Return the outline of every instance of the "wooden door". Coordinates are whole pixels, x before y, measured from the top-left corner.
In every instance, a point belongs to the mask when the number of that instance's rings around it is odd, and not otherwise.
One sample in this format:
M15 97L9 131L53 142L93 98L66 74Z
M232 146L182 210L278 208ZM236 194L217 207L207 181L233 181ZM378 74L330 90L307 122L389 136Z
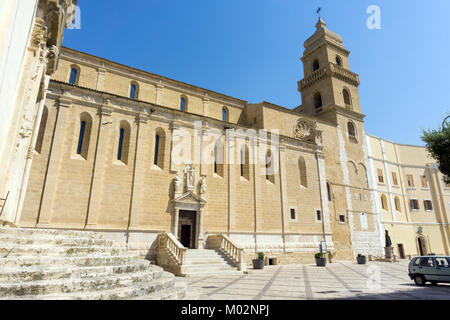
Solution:
M180 211L179 221L178 236L179 241L183 244L184 247L191 249L195 249L196 237L196 217L197 213L194 211Z

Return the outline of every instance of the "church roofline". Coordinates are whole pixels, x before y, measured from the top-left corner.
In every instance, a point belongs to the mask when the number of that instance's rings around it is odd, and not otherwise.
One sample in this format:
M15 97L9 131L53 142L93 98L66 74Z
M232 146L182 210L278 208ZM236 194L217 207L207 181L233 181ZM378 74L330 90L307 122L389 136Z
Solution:
M80 51L70 48L66 47L62 47L62 51L61 54L64 58L64 53L68 52L86 56L93 59L109 63L119 67L127 69L140 73L144 75L149 76L177 84L189 87L193 89L199 90L205 93L216 95L228 99L230 99L243 104L247 104L248 101L237 98L214 91L200 87L180 81L139 69L126 65L110 60L84 52Z
M377 139L385 141L399 146L414 147L426 149L426 146L417 145L409 144L404 144L395 142L391 140L387 139L381 137L366 133L366 137L367 136Z
M294 110L297 109L302 106L295 107L294 109L290 109L267 101L263 101L259 103L250 103L250 105L258 105L258 104L268 108L274 109L279 111L288 113L304 118L312 120L329 125L335 126L338 124L326 120L314 117L312 117L301 112Z
M145 101L130 98L107 92L80 86L57 80L52 79L51 78L49 88L51 84L65 86L92 92L103 96L106 102L107 96L125 100L131 103L154 107L173 113L186 116L187 115L200 118L209 122L224 126L224 128L234 128L253 129L253 127L248 125L235 123L226 122L210 117L203 115L187 112L189 111L182 111L168 107ZM280 133L279 137L288 141L294 141L297 143L301 142L305 146L313 147L317 151L321 152L322 147L311 143L299 140L289 136L281 135ZM331 125L336 125L333 123L324 121L320 119L312 118L306 115L278 106L265 102L270 107L275 108L277 107L296 114L300 117L311 119ZM47 96L59 96L62 98L67 98L62 94L49 92ZM94 104L98 105L100 103L85 102L88 104ZM254 106L259 104L250 104ZM136 111L134 112L137 114L140 112ZM263 105L264 103L258 103Z

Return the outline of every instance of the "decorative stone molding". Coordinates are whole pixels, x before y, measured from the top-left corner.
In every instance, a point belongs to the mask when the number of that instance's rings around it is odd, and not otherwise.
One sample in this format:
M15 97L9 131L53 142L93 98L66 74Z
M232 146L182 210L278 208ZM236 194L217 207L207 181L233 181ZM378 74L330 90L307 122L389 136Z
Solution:
M300 140L316 143L317 129L317 123L318 122L307 119L300 119L294 128L294 138Z

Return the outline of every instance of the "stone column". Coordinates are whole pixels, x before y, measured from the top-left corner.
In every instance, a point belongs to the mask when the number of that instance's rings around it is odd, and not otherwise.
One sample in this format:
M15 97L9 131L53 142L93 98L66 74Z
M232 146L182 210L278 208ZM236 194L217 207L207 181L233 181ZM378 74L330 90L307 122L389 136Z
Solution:
M387 162L387 159L385 151L384 144L383 140L380 140L381 148L382 149L383 161L384 168L386 175L386 183L388 191L389 199L389 204L391 211L393 221L397 220L396 214L396 210L394 198L392 194L392 188L390 178L390 174Z
M252 150L253 158L253 172L254 194L254 229L255 253L257 250L258 241L257 238L257 231L262 228L258 228L260 223L258 217L260 210L259 197L260 193L261 183L265 183L265 181L261 182L260 171L259 173L260 166L258 149L260 141L252 141L250 147L253 151Z
M104 91L104 82L106 73L106 69L102 68L98 68L97 71L97 77L96 90L100 91Z
M209 94L205 94L202 100L203 100L203 116L206 116L209 112L209 103L210 99L208 95Z
M204 249L204 242L203 225L204 207L202 206L200 206L198 213L198 228L197 233L198 243L197 248L200 249Z
M235 226L235 184L236 186L235 177L235 163L234 159L235 151L235 146L234 135L228 136L227 134L226 141L226 156L223 158L227 160L228 176L228 233L233 230L234 230Z
M443 194L439 179L439 173L437 165L427 165L427 174L429 178L430 185L432 192L434 206L434 210L436 213L437 221L440 225L441 235L445 250L446 255L450 254L449 242L450 236L447 213L445 208L446 204L443 198Z
M177 208L174 209L173 223L172 230L172 234L177 238L178 238L178 234L179 220L179 209Z
M85 228L96 228L98 217L100 213L101 207L104 172L106 163L109 159L108 154L108 147L110 143L109 138L112 124L110 124L111 120L112 108L106 105L103 105L100 110L99 125L97 143L95 156L92 183L89 198L89 204Z
M42 202L38 219L37 227L46 227L50 225L54 199L55 198L59 169L62 158L64 144L65 132L68 120L71 104L72 103L69 99L59 98L58 111L53 140L51 147L47 173L42 198Z
M322 210L323 226L324 236L331 234L330 215L329 207L328 203L327 186L325 166L324 158L323 154L316 153L316 156L318 169L319 181L320 191L320 195Z
M210 136L208 134L209 127L206 123L206 125L203 125L202 130L201 144L200 165L200 175L203 176L207 176L208 172L209 164L204 162L205 151L205 147L207 147L209 143Z
M45 75L44 82L44 86L45 90L43 90L41 100L39 101L39 105L35 119L34 127L31 141L26 158L25 169L23 180L20 192L20 196L18 205L17 214L14 221L14 225L19 225L22 213L22 210L25 198L29 180L32 165L32 161L34 156L35 148L39 130L41 123L43 110L45 105L48 85L50 80L50 76Z
M176 154L175 154L177 150L175 147L174 143L180 145L184 144L183 143L183 136L181 130L181 126L178 122L174 121L171 124L171 140L170 161L170 172L176 172L180 171L178 170L181 164L177 164L175 160L180 156ZM170 142L168 140L167 142L168 135L166 138L166 143ZM183 156L184 158L184 153Z
M162 95L164 86L163 86L161 82L160 81L157 85L156 83L156 99L155 104L160 105L162 105Z
M142 196L144 187L144 176L146 164L146 158L147 150L144 150L144 142L148 134L148 128L147 124L149 119L146 114L139 114L138 117L138 126L137 130L136 141L135 162L133 176L133 185L132 190L131 209L128 229L137 229L139 226L139 219L140 205L142 200Z
M284 145L282 145L282 140L279 147L279 159L280 159L279 163L280 177L280 188L282 208L281 216L282 226L283 246L283 250L286 251L286 239L285 235L286 229L286 221L288 221L289 217L288 218L289 212L288 204L287 187L286 164L286 149Z

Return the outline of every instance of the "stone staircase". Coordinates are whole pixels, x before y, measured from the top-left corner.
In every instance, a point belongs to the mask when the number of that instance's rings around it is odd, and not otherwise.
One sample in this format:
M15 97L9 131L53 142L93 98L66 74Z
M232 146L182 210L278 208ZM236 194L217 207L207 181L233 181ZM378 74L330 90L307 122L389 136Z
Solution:
M210 250L206 249L200 250L195 250L191 249L186 251L185 264L184 269L185 275L189 277L198 276L208 275L225 274L243 274L243 272L238 270L227 258L224 254L217 250Z
M17 299L50 300L98 300L133 299L146 300L185 299L194 300L198 298L196 292L187 286L184 280L177 278L172 274L164 271L161 267L152 264L148 261L139 259L138 254L128 252L125 244L118 244L112 241L103 239L99 233L79 231L36 229L20 229L0 227L0 300Z

